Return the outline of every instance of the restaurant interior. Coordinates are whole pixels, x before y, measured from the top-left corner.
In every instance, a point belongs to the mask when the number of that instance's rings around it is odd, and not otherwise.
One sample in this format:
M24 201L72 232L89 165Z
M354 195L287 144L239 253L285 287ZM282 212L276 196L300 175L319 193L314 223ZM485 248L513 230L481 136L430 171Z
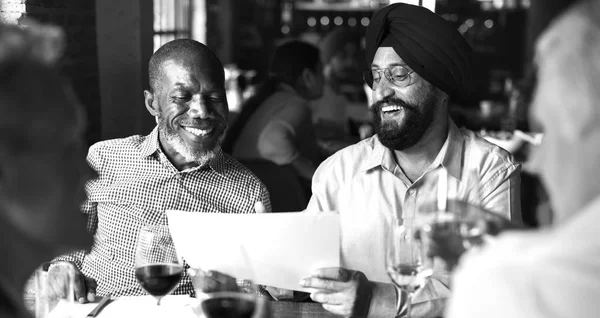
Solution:
M551 20L574 0L315 0L143 0L113 1L89 0L55 0L51 1L21 1L22 6L3 5L12 1L0 1L0 15L6 23L28 17L63 27L67 38L67 48L60 69L73 86L75 93L86 110L87 126L85 135L88 146L102 140L139 134L146 135L155 127L155 120L145 109L143 91L148 88L148 62L153 53L164 44L174 39L191 38L205 44L214 52L224 65L230 125L234 125L245 104L256 92L257 87L269 76L269 57L277 46L291 39L297 39L314 45L324 51L343 48L343 53L354 69L340 84L339 93L345 100L342 130L334 130L327 121L320 122L318 107L313 109L313 119L319 144L325 154L330 155L373 134L373 124L369 109L371 93L360 75L371 67L365 61L365 33L374 12L392 3L403 2L427 7L451 23L474 49L474 72L475 92L468 100L454 101L449 105L450 116L458 126L467 128L511 153L517 161L527 166L531 151L540 143L543 131L530 120L528 111L535 80L534 48L536 39ZM301 211L311 195L287 170L247 161L247 166L263 181L269 190L274 212ZM551 224L552 216L546 191L537 177L523 169L521 176L521 207L524 225L534 228ZM346 43L324 43L329 33L344 28Z
M69 40L64 70L73 82L75 89L87 110L88 118L87 140L89 144L105 139L147 133L155 124L144 108L142 91L148 86L146 64L154 50L172 39L190 37L204 43L215 52L225 66L227 94L231 121L235 121L244 101L251 96L256 85L267 77L268 57L274 48L287 39L298 38L318 46L326 34L337 28L349 30L352 44L348 49L360 71L368 69L364 56L365 31L373 12L391 2L384 0L156 0L110 4L99 1L66 2L61 8L50 11L42 6L23 13L44 22L51 22L65 27ZM475 93L471 100L451 104L450 112L457 125L468 128L510 151L520 162L527 162L529 148L535 144L536 127L531 127L528 118L528 99L534 79L532 49L538 35L554 16L573 1L513 0L453 0L419 1L401 1L423 5L433 10L455 26L475 51ZM359 130L370 123L367 96L360 74L346 78L340 89L347 99L345 135L340 136L323 129L321 144L331 152L361 139ZM544 191L535 177L523 173L522 201L525 223L532 227L551 222ZM298 196L280 192L281 188L271 187L286 202L276 210L287 211L299 209L307 200L307 195ZM70 17L78 10L85 10L86 26L75 25ZM258 172L268 178L274 174ZM82 9L63 9L70 7Z

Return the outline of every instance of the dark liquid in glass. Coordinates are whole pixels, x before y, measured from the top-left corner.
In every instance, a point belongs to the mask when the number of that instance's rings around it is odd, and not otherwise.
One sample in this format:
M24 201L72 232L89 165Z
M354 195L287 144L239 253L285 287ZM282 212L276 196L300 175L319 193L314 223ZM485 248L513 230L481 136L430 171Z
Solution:
M154 296L164 296L168 294L176 287L180 280L182 275L182 265L164 264L151 264L136 268L135 275L142 288L150 294Z
M202 302L202 308L205 315L209 318L251 318L254 312L256 304L254 299L250 299L242 294L241 296L229 295L217 296L207 299Z

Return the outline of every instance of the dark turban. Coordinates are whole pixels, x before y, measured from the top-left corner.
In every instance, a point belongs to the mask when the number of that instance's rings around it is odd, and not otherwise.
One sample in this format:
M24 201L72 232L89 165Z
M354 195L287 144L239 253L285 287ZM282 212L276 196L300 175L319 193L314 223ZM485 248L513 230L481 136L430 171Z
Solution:
M458 31L448 22L441 17L426 8L402 3L390 5L376 12L372 18L366 32L366 54L367 64L371 65L377 48L381 46L392 47L408 66L423 78L452 97L461 100L467 100L472 90L472 50L470 46Z

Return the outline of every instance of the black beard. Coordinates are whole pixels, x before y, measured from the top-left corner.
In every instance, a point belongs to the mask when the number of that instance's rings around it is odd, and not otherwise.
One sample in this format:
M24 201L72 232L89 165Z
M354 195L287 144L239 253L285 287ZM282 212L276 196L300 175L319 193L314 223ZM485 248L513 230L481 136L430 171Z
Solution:
M389 97L374 103L370 109L373 115L374 127L376 133L381 143L385 146L391 149L401 151L410 148L420 141L433 121L435 113L435 105L437 102L437 98L433 91L428 91L421 103L422 108L417 105L409 103L401 99L394 97ZM382 123L381 114L381 108L386 105L394 105L402 107L405 113L404 119L402 123L386 121Z

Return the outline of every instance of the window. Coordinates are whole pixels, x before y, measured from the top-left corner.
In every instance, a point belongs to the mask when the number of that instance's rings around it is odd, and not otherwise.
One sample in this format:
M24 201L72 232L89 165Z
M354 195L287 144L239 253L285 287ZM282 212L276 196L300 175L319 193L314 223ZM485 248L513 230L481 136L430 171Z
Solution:
M193 0L154 0L154 51L164 44L175 39L182 38L191 38L191 16L193 11L192 4Z

